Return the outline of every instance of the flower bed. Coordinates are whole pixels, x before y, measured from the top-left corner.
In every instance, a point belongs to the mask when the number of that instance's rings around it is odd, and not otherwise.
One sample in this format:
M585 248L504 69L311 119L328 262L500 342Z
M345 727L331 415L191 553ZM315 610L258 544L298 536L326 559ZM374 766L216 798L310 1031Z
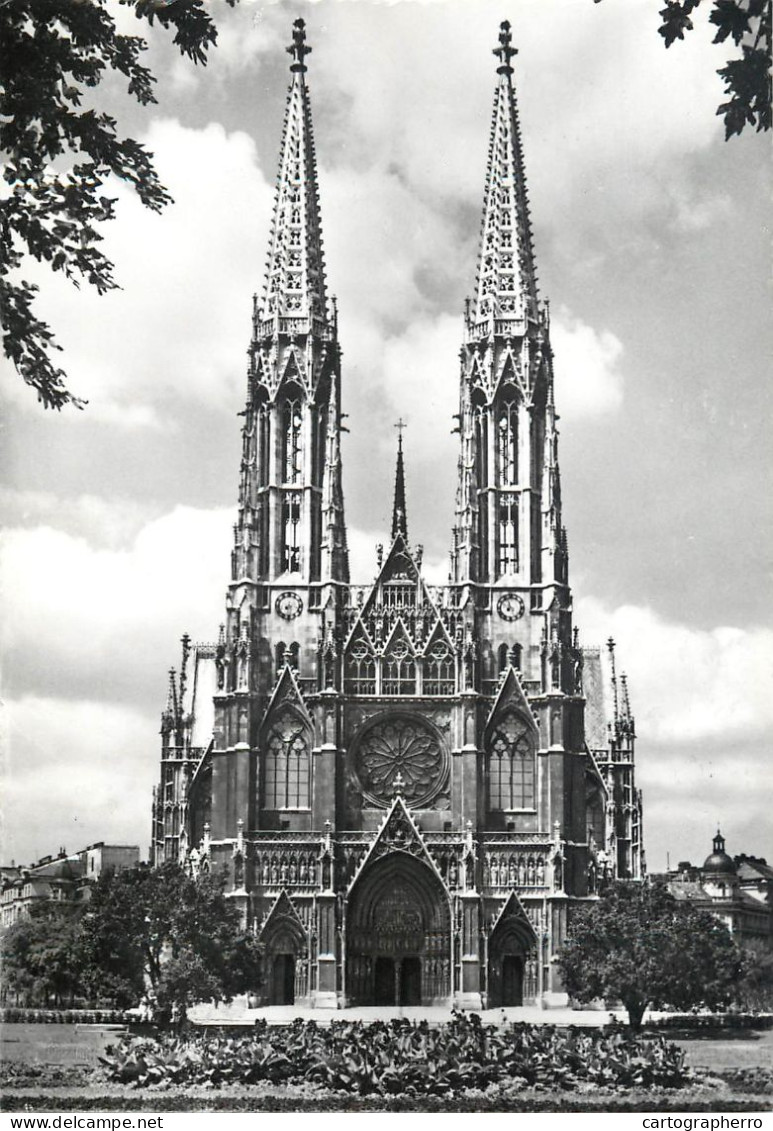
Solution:
M406 1020L371 1023L334 1021L324 1028L311 1021L297 1021L287 1028L270 1030L263 1022L247 1037L227 1037L208 1035L148 1038L126 1037L101 1059L107 1079L134 1085L208 1085L311 1083L332 1091L368 1096L441 1096L503 1084L513 1087L570 1091L588 1088L681 1087L690 1077L681 1051L661 1038L635 1039L626 1034L516 1024L505 1030L483 1025L478 1015L455 1014L451 1023L431 1029L426 1022L414 1024Z

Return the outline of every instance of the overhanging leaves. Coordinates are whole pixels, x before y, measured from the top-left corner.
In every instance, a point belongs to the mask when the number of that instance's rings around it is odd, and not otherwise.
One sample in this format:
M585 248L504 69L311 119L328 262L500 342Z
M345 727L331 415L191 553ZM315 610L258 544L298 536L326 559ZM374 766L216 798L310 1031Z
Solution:
M114 117L92 108L82 108L87 92L93 92L109 73L125 78L127 94L142 105L154 103L154 77L140 60L148 44L141 36L119 34L106 0L4 0L0 5L0 145L6 157L3 178L12 191L0 201L0 304L4 351L47 408L84 404L67 389L65 372L53 362L52 351L57 349L51 329L32 309L38 286L18 276L26 255L65 275L76 287L82 280L103 293L116 287L111 261L97 248L101 239L97 226L113 218L113 200L101 192L111 174L131 184L144 206L158 212L172 200L155 173L151 154L134 139L121 136ZM160 25L183 55L203 65L218 35L205 0L117 0L150 26Z

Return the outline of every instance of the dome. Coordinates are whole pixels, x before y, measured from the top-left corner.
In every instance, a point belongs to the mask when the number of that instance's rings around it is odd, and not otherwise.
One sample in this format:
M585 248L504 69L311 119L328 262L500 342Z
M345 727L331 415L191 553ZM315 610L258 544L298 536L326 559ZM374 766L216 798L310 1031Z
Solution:
M736 868L732 859L725 851L725 841L718 829L718 831L713 841L713 851L705 860L703 866L703 871L707 871L715 873L735 874Z

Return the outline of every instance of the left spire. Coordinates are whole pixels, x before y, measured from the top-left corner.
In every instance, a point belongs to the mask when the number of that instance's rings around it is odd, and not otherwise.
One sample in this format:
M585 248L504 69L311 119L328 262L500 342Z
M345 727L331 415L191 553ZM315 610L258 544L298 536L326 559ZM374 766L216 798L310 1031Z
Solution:
M293 40L287 50L291 57L291 81L288 94L281 148L275 201L261 319L284 318L308 320L311 330L327 325L328 315L315 150L308 89L306 83L306 58L312 49L306 42L305 22L298 18L293 25Z

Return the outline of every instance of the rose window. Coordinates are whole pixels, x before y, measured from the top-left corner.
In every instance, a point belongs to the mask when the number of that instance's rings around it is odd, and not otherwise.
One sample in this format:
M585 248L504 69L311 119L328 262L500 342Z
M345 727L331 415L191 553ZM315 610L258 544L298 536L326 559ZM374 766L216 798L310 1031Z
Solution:
M430 801L444 785L447 772L447 761L443 744L434 729L422 719L408 716L390 718L372 725L365 733L358 744L355 759L357 772L365 797L382 806L389 803L397 789L408 804L418 807Z

